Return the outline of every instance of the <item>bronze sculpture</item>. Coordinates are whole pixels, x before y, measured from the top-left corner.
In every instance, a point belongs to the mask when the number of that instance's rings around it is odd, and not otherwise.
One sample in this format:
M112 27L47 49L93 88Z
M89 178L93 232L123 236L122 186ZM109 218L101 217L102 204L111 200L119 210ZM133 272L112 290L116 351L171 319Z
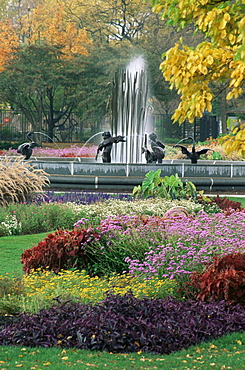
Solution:
M114 143L116 144L120 142L126 142L126 139L125 141L124 136L120 136L112 137L110 132L108 131L107 131L102 134L103 140L98 146L97 151L97 153L95 159L97 160L99 152L102 151L102 161L105 163L111 163L111 153L112 147Z
M33 148L38 145L33 141L32 137L33 133L31 132L30 131L27 135L27 139L28 138L30 142L28 143L24 143L20 145L17 149L17 153L19 153L25 156L24 160L26 160L30 158L32 154Z
M196 164L198 159L200 158L200 155L205 154L210 150L213 151L212 149L208 148L204 148L198 151L195 150L195 141L193 137L189 136L190 137L184 138L178 142L181 142L188 139L192 140L192 148L191 153L185 146L177 144L173 147L177 147L181 148L183 154L187 155L187 158L191 159L191 163Z

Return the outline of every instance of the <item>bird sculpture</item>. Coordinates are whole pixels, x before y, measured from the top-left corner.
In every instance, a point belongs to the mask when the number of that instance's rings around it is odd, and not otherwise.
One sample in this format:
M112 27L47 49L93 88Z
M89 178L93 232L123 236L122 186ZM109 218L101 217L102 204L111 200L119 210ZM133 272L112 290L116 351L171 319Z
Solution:
M214 150L209 148L204 148L198 151L195 150L195 141L193 137L189 136L190 137L185 138L178 142L181 142L188 139L192 140L192 150L190 151L183 145L177 144L173 147L181 148L183 154L187 155L187 159L188 157L191 161L191 163L196 164L201 155L206 154L209 150L212 151Z
M27 137L30 142L24 143L19 146L17 150L17 153L19 153L25 156L25 158L23 159L27 160L31 157L33 149L33 148L38 145L32 140L32 132L29 132L27 135Z

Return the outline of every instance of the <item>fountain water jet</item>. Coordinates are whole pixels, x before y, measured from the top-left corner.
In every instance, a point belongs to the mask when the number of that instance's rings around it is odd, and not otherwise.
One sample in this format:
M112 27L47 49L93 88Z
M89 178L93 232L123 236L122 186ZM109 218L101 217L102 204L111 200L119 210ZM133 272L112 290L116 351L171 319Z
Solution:
M91 136L82 146L79 150L77 156L76 154L76 159L77 157L80 162L81 160L80 158L79 155L84 147L88 144L91 140L99 135L100 135L104 132L102 131L100 132L99 132ZM101 142L101 137L100 140Z
M54 139L51 138L51 137L44 133L40 132L30 132L34 134L39 134L44 136L50 139L51 141L52 139L52 141L58 148L59 150L60 148L56 142L55 143Z
M119 145L113 149L112 156L112 162L117 163L142 163L142 147L144 146L145 134L146 130L149 131L147 127L148 119L148 80L145 68L145 64L142 57L133 60L126 68L116 73L112 89L111 108L111 127L112 135L116 136L120 135L125 136L126 140L127 140L125 144Z

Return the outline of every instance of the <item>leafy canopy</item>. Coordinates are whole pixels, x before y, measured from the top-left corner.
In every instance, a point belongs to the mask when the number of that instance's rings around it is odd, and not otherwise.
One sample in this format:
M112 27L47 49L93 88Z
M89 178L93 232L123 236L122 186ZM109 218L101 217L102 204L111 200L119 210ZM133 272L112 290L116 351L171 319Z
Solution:
M29 13L22 17L23 27L21 30L22 37L26 40L29 45L42 44L59 47L67 59L78 55L87 55L87 50L86 46L91 42L88 38L86 30L79 28L72 22L67 20L65 14L65 9L64 5L55 6L55 9L51 3L44 6L40 5L35 8Z
M48 136L52 138L55 127L59 127L61 118L68 119L79 100L83 66L81 57L87 57L91 41L87 36L86 30L78 27L66 18L63 5L55 6L51 3L44 6L38 5L22 17L20 21L12 24L8 21L0 22L0 39L1 43L0 52L0 101L9 103L12 108L20 109L32 125L32 130L37 130L40 124L41 116L45 117L48 129Z
M226 99L236 98L242 94L244 90L243 82L245 77L245 0L239 0L232 1L208 0L152 0L153 7L153 11L161 14L162 18L167 20L167 25L178 25L179 29L183 28L193 22L197 30L201 31L206 36L206 40L198 44L196 48L183 45L182 40L164 54L164 59L160 67L166 80L170 82L171 88L176 88L181 97L181 101L172 118L181 123L187 118L192 123L195 117L201 117L205 111L211 112L214 95L212 91L212 85L215 83L224 83L224 88L227 88Z
M9 21L4 21L6 22L0 22L0 72L3 70L5 63L9 62L12 58L12 54L15 49L19 44L19 41L17 36L13 27Z
M245 155L245 124L240 124L239 126L234 128L231 132L231 133L227 135L222 138L223 143L223 147L227 153L227 154L231 154L234 152L236 152L238 156L244 157Z

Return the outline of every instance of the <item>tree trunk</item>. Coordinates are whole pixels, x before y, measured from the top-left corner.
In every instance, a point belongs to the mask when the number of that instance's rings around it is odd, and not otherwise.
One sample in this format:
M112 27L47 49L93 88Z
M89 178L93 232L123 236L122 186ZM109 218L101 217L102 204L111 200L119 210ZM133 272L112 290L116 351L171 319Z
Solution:
M49 109L48 126L48 142L53 142L53 132L55 124L54 121L54 104L53 99L52 88L47 88L47 94L49 101Z
M221 118L222 134L227 134L227 121L226 112L227 108L226 93L226 89L224 89L221 94L220 109L221 114Z

